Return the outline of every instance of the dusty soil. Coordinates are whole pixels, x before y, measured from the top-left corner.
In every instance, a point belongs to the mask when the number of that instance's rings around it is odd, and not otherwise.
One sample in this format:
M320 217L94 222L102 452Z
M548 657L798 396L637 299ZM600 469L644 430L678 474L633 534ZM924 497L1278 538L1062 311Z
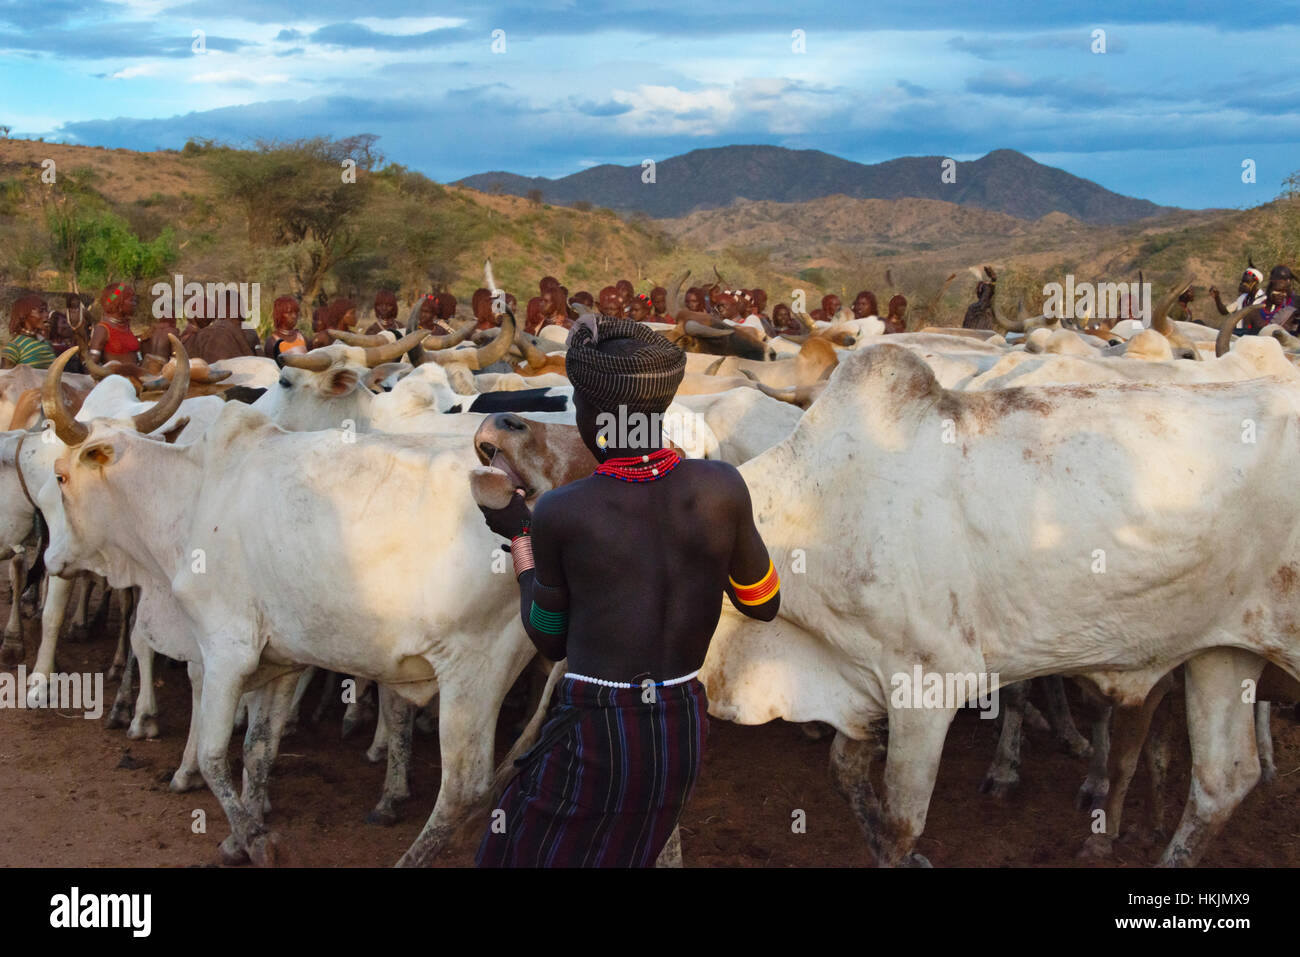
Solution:
M166 785L183 747L190 705L185 669L161 663L158 672L161 737L155 741L129 742L123 732L66 712L0 709L0 866L215 866L217 843L229 832L219 806L209 791L171 794ZM714 720L701 782L681 824L687 866L795 867L867 865L870 859L848 808L829 783L828 740L812 741L791 723L744 727ZM937 866L1073 866L1077 849L1088 833L1088 815L1073 808L1073 795L1085 772L1084 761L1055 752L1047 735L1032 731L1026 734L1020 789L1005 802L979 795L979 785L993 751L997 724L963 711L951 729L920 850ZM440 772L436 738L416 735L411 798L394 828L370 827L363 819L379 796L384 769L365 760L371 728L340 739L341 704L334 704L319 726L308 720L322 690L317 683L305 699L302 728L284 742L272 779L270 824L280 833L293 865L314 866L390 866L410 843L433 806ZM1300 861L1295 811L1300 772L1300 730L1288 709L1273 709L1278 781L1251 794L1206 857L1208 866L1296 866ZM99 671L111 663L113 642L101 637L86 644L61 644L58 664L62 671ZM1159 853L1141 826L1119 844L1114 864L1147 867ZM1171 774L1168 827L1173 828L1187 792L1188 758L1184 731ZM483 822L474 822L440 865L470 866ZM1140 769L1129 798L1125 820L1129 827L1146 822L1146 778ZM499 754L509 745L508 726L521 717L519 708L506 708L498 734ZM38 638L35 621L27 628L28 666L32 665ZM195 810L205 812L207 833L192 832ZM796 810L805 811L806 833L791 830ZM108 682L104 694L110 701L116 682ZM240 747L237 739L230 750L237 763Z

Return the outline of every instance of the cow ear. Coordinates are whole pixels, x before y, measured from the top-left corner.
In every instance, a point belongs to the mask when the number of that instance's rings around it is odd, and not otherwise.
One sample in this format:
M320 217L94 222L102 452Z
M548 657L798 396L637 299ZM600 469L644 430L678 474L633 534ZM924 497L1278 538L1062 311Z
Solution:
M161 434L166 444L173 444L182 432L190 422L190 418L188 416L179 418L171 428Z
M80 457L82 462L91 466L104 467L111 464L116 459L116 451L111 443L100 441L92 444L82 450Z

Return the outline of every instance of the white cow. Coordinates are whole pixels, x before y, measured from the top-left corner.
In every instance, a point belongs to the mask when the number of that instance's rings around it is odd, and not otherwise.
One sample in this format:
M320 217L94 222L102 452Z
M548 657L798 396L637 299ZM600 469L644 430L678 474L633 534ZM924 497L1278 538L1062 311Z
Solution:
M966 695L918 708L895 695L898 675L993 676L1003 685L1050 673L1085 675L1117 703L1142 705L1154 684L1185 661L1195 782L1180 826L1161 861L1192 864L1257 778L1251 706L1241 703L1241 680L1258 677L1265 657L1294 677L1300 670L1300 522L1277 517L1274 494L1300 467L1300 386L1271 379L1203 385L1078 385L963 393L943 390L928 367L906 350L883 344L844 358L823 395L786 440L742 466L759 528L785 584L780 616L767 625L724 610L703 671L712 715L742 723L821 720L837 728L831 766L880 864L924 863L912 850L922 830L947 727ZM868 776L872 723L883 716L889 725L884 804L877 802ZM544 463L510 460L532 486L559 479ZM1075 587L1101 550L1108 570L1085 589ZM1275 506L1262 522L1257 503L1266 494ZM1240 535L1240 548L1221 546L1229 529ZM1243 420L1253 423L1254 442L1242 441ZM796 550L808 574L793 573Z

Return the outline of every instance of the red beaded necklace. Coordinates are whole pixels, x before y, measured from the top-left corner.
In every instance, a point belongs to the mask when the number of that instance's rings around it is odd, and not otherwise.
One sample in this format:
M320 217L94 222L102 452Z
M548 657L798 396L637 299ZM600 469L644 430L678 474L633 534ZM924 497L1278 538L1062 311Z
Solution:
M624 457L607 459L594 471L593 475L607 475L628 482L650 482L661 478L673 470L681 462L681 458L672 448L663 448L642 456Z

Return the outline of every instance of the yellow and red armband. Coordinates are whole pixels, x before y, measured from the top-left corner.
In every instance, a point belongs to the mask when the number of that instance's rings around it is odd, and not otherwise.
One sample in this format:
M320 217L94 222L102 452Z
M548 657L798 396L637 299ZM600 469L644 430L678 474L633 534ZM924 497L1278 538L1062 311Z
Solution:
M749 586L742 585L729 577L729 581L734 590L737 601L746 606L755 606L764 604L778 593L780 586L780 579L770 558L769 567L766 574L757 582Z

